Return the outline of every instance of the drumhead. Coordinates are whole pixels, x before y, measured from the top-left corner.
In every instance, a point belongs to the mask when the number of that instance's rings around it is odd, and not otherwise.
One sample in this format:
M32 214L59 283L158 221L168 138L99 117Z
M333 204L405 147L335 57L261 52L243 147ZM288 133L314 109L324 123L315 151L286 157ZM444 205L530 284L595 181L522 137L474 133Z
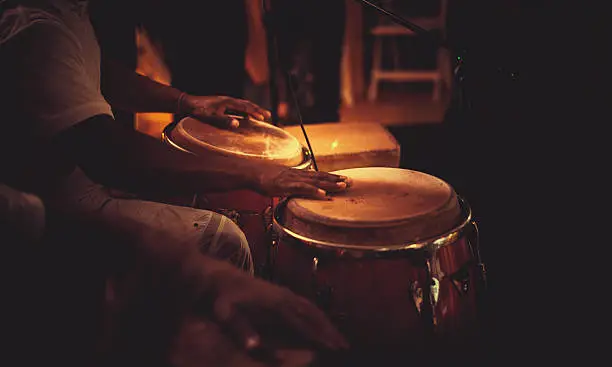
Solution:
M344 193L330 194L330 201L299 198L290 199L286 204L285 225L291 231L308 238L357 245L379 245L404 243L423 240L444 234L458 224L461 220L461 207L454 189L443 180L425 173L405 169L382 167L368 167L340 170L332 173L350 177L354 184Z
M193 118L187 117L178 122L171 130L166 133L171 142L179 147L195 154L215 152L227 156L237 156L245 158L270 160L277 163L293 167L299 165L304 160L302 147L297 139L283 130L267 123L250 119L246 120L241 117L237 117L240 121L240 127L232 130L222 129Z

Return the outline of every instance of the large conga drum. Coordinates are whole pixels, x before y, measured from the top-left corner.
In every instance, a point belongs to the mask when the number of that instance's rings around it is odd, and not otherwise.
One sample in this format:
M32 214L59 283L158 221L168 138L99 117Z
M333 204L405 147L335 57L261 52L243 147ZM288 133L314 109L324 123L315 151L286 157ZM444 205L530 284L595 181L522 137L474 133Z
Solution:
M330 194L330 200L292 198L282 201L275 209L274 226L278 236L273 266L275 281L315 301L328 314L356 350L398 350L407 355L434 343L459 343L475 336L478 317L477 306L482 283L477 243L478 237L468 204L460 198L451 186L442 180L424 173L403 169L383 167L344 169L334 173L352 178L353 184L346 192Z
M165 142L176 148L197 155L208 156L214 154L256 161L265 160L297 169L311 169L311 156L296 138L281 129L269 124L251 119L246 120L241 117L233 116L240 120L240 127L232 130L218 128L189 117L167 126L164 130L162 137ZM207 193L196 193L193 206L221 213L229 217L237 223L245 233L250 245L253 255L256 273L264 275L268 260L273 208L275 199L263 196L250 190L234 190L229 192Z

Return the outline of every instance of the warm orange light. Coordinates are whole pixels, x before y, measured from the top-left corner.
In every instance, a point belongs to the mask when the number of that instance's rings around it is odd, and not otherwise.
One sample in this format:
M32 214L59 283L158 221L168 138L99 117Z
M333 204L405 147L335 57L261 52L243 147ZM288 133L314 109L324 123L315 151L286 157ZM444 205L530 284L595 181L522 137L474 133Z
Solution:
M331 150L335 150L339 145L339 143L337 139L335 140L331 143Z
M136 31L136 42L138 51L137 66L136 72L160 83L167 85L171 85L171 75L164 61L161 53L158 49L151 41L144 29L138 28ZM156 138L161 139L162 130L173 120L173 115L168 113L137 113L135 117L135 129Z

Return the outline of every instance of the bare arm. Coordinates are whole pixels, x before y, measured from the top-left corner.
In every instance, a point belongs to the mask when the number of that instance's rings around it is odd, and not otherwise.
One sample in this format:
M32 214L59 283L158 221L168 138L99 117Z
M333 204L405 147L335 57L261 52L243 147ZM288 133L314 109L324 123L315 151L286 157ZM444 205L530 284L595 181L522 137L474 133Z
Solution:
M102 68L103 72L101 81L103 94L110 104L122 110L133 112L153 112L178 113L178 103L181 92L177 89L157 82L145 76L140 75L124 66L112 60L104 59Z
M216 155L196 156L173 149L160 141L123 127L111 118L109 106L94 85L90 82L77 47L72 39L52 26L32 26L18 36L11 45L2 46L12 68L10 81L21 80L17 85L32 85L36 88L14 88L13 98L26 106L31 105L37 108L24 108L24 120L34 122L43 135L57 144L57 149L67 157L67 161L80 165L92 179L111 187L122 188L134 192L160 192L181 194L207 191L249 188L271 196L283 196L295 194L320 195L319 188L326 190L341 190L345 184L337 184L341 179L334 175L294 170L264 162L227 158Z
M138 192L192 193L199 191L208 191L255 188L258 176L256 168L251 162L217 156L201 157L170 148L156 139L123 127L108 116L101 115L89 119L62 133L57 140L62 150L79 164L90 177L108 186Z
M219 120L212 120L208 117L214 116L223 117L227 109L241 113L245 113L259 120L264 120L270 118L270 112L249 101L223 96L195 96L184 93L177 89L154 81L147 77L140 75L117 62L109 59L104 60L102 78L102 91L105 97L114 107L131 112L161 112L187 115L202 119L206 122L225 127L232 126L237 128L238 121L225 117Z
M270 196L280 196L299 195L315 197L324 197L327 191L344 191L349 183L346 178L327 173L293 169L264 161L254 161L231 157L225 157L212 154L208 156L197 156L174 149L153 138L123 127L108 116L102 115L88 119L61 133L56 140L60 150L71 159L76 161L91 178L108 186L141 193L191 194L195 192L232 190L237 189L251 189Z

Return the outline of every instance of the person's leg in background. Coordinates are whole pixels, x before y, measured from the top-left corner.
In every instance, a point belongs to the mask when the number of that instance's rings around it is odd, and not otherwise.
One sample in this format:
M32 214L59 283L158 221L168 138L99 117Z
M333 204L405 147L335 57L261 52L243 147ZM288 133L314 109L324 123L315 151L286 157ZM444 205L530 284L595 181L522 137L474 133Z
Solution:
M304 123L333 122L340 121L339 111L341 102L340 85L340 74L345 21L345 1L299 0L277 0L272 3L278 27L275 33L278 43L279 71L281 75L278 85L283 101L287 102L290 110L287 124L298 123L295 102L287 84L286 73L291 72L296 74L294 86Z
M345 27L346 10L344 1L309 0L305 23L307 38L310 42L311 73L313 77L312 93L314 100L313 106L304 116L304 123L336 122L340 121L341 93L341 65Z
M288 86L287 73L295 72L297 55L303 45L307 17L304 16L306 9L305 3L300 0L272 0L271 3L273 27L273 35L276 39L278 60L276 73L277 77L276 85L271 87L278 89L279 95L279 100L284 107L285 111L281 111L279 107L279 114L284 125L290 125L298 123L298 118L295 103ZM295 87L297 94L299 89L305 89L302 80L297 80ZM298 96L299 109L303 110L307 107Z

